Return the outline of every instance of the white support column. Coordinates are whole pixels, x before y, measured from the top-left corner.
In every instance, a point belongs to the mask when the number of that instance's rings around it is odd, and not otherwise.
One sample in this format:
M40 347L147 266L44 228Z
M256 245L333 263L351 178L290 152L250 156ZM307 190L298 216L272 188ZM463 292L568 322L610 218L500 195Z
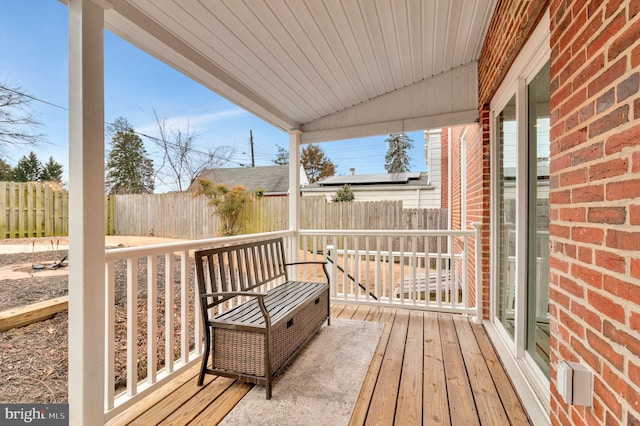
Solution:
M289 258L293 261L298 261L298 238L300 211L299 202L300 194L300 145L302 132L298 130L293 130L289 132L289 197L289 230L294 231L294 238L291 239ZM296 268L292 271L295 277L298 269Z
M91 0L68 0L69 26L69 235L70 239L69 256L69 385L70 425L104 425L105 293L104 182L104 70L103 47L104 10Z
M453 152L452 145L452 129L450 126L447 130L448 134L448 163L447 167L448 179L448 189L447 187L448 195L448 202L447 206L448 214L448 230L454 229L452 227L452 188L453 190L452 181L453 174L452 171L452 156Z

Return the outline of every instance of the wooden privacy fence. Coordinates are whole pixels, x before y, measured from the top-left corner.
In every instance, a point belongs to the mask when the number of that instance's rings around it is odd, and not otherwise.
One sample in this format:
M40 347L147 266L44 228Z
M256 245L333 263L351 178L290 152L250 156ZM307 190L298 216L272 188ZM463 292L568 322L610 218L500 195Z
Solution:
M329 230L448 230L448 216L447 209L427 209L423 208L403 209L401 201L349 202L329 203L324 196L302 197L301 212L301 229ZM417 241L416 250L420 252L431 252L446 251L448 243L446 237L431 237ZM385 240L382 250L397 251L402 248L398 238ZM341 249L354 245L356 237L351 236L340 238L336 242L336 249Z
M188 239L197 239L215 237L218 225L217 218L212 214L213 210L207 206L207 199L202 196L194 198L191 193L177 192L162 194L122 194L114 195L114 234L119 235L148 236Z
M68 235L69 192L65 190L56 188L47 182L0 182L0 238L27 238ZM105 235L113 234L113 224L114 218L110 196L106 196L105 209Z
M349 202L343 202L335 203L327 202L325 196L301 197L301 229L343 229L398 230L436 230L447 229L447 209L427 209L421 208L403 209L401 201Z
M191 193L169 193L165 194L149 194L105 195L105 235L153 236L186 239L199 239L217 236L218 221L204 196L193 197ZM447 209L403 209L401 201L355 202L330 203L322 196L300 198L300 228L305 229L334 229L435 230L447 229ZM0 238L19 238L64 235L68 235L69 193L65 190L56 190L46 183L36 182L28 183L0 182ZM288 229L288 197L262 197L254 200L245 210L242 218L245 233L257 233L284 230Z
M68 192L64 190L56 190L49 183L37 182L20 183L16 182L0 182L0 205L2 209L0 216L0 237L5 238L19 238L64 235L68 235Z
M208 199L203 196L193 197L193 193L178 192L163 194L141 194L113 195L114 225L114 234L121 235L154 236L171 238L192 239L210 238L217 236L218 220L213 213L213 208L207 205ZM265 197L255 200L245 209L242 218L246 234L288 229L288 203L285 197Z
M171 193L167 194L131 195L113 195L115 226L114 230L116 235L150 235L162 237L192 239L210 238L217 235L218 222L211 207L207 206L207 199L202 196L193 198L191 193ZM305 229L373 229L402 230L447 229L447 209L403 209L401 201L328 203L322 195L317 197L302 197L300 207L301 213L300 228ZM288 229L288 197L264 197L256 199L246 209L243 215L244 233L270 232Z

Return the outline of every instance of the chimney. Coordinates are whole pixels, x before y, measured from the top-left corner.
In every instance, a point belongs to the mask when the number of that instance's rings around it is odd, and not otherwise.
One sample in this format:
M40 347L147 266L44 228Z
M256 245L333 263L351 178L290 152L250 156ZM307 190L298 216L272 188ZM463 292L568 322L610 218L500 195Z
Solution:
M353 167L351 167L350 170L351 175L353 176L355 173L355 168Z

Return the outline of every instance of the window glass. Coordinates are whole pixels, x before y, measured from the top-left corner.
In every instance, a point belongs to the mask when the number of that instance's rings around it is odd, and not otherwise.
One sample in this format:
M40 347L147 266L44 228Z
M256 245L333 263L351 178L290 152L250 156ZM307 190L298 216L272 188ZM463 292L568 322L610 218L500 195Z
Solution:
M549 175L550 145L549 132L550 128L549 113L549 64L548 62L527 87L528 131L528 218L527 234L528 238L527 273L527 350L544 373L549 377L549 282Z
M496 311L497 317L511 337L513 339L515 332L516 252L516 204L517 200L516 179L517 153L516 100L515 94L496 118L496 139L498 146L498 180L497 184L498 202L498 280Z

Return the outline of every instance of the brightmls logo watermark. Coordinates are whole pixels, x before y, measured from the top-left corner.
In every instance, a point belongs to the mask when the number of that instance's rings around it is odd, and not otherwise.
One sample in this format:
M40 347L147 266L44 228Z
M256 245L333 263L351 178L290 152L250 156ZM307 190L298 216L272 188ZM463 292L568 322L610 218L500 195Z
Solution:
M69 424L69 409L68 404L0 404L0 425L20 425L31 424L41 426L60 426Z

